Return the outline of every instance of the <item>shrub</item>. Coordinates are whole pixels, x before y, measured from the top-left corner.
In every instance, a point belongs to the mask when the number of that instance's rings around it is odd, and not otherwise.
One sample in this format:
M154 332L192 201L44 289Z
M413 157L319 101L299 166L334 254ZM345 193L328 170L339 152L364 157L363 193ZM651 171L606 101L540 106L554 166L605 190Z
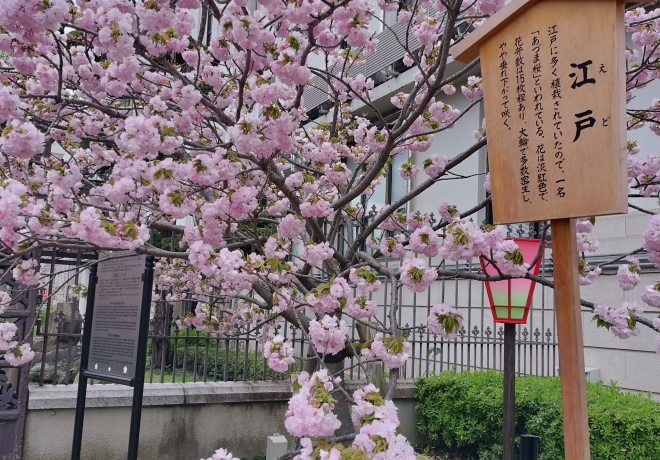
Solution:
M205 333L201 333L199 337L191 337L186 340L182 337L176 340L171 338L170 342L167 371L172 373L172 362L178 375L182 375L184 364L186 369L186 380L193 380L195 371L198 379L203 379L206 351L208 345L208 360L206 364L207 378L212 379L217 371L217 378L221 380L225 377L225 367L227 381L288 379L291 372L282 374L274 372L266 365L267 361L260 352L255 354L255 350L248 350L246 357L245 350L236 350L234 340L230 344L230 348L225 348L225 340L208 339ZM188 341L187 354L183 353ZM152 356L149 349L148 357ZM157 369L160 363L155 363Z
M432 448L458 450L471 459L492 460L501 458L502 436L503 375L496 371L465 373L448 372L426 378L416 380L417 394L416 408L418 427ZM660 458L660 405L647 395L622 392L618 387L588 382L587 387L592 460L656 460ZM516 379L516 436L525 433L541 436L540 460L564 460L560 385L559 378L525 377Z

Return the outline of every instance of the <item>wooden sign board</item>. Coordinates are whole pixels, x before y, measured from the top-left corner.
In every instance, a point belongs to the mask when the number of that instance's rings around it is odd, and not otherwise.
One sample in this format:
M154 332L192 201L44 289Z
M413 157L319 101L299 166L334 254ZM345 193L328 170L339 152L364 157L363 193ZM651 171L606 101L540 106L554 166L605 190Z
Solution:
M514 0L458 45L452 51L458 61L468 61L480 54L482 73L494 222L500 224L623 213L627 213L627 167L625 105L624 3L611 0L547 0L535 1Z

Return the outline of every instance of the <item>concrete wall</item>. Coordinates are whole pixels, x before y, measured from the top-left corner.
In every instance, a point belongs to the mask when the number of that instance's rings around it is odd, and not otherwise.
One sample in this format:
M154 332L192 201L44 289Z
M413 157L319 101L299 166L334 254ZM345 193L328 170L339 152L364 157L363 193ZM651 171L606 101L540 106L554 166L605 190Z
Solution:
M624 389L653 392L655 399L660 399L660 357L656 354L655 333L645 326L638 326L641 332L638 336L623 340L618 338L603 328L597 328L592 320L593 314L583 310L583 328L586 366L600 369L601 380L606 383L613 379ZM627 253L641 247L641 237L646 229L651 216L632 210L628 215L599 217L594 228L593 235L600 243L600 247L596 254L604 256L610 254ZM601 302L608 306L616 308L620 307L623 301L636 302L645 308L645 316L650 319L658 316L658 310L650 307L641 301L641 294L647 285L652 285L660 281L660 275L657 269L644 269L640 282L633 290L626 292L620 289L615 276L615 270L607 270L590 285L581 288L581 297L592 302Z
M249 459L266 451L266 437L276 433L286 433L284 421L287 402L291 395L289 382L216 382L218 383L146 384L143 404L139 459L180 460L207 458L219 447L227 448L236 456ZM76 399L77 386L45 386L31 388L24 444L24 460L62 460L70 458ZM126 458L132 396L132 389L117 385L95 385L88 388L83 437L82 456L84 460L117 460ZM414 414L414 388L411 383L402 382L398 388L395 401L398 407L403 432L414 445L420 441L416 428ZM351 383L348 388L358 385Z

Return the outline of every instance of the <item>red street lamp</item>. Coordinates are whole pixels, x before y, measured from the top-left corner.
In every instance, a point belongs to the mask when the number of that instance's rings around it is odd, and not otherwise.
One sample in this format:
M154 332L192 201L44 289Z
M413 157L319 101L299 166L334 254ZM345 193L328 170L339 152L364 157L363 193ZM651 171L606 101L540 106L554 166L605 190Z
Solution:
M515 278L510 280L494 281L485 282L494 322L498 323L519 324L526 323L536 282L525 278ZM541 239L509 238L517 244L522 255L524 263L531 263L538 253L541 243ZM497 270L489 263L481 259L482 268L487 275L498 276ZM529 272L534 275L538 274L542 257L539 257L534 266L529 268Z
M522 324L526 323L536 282L525 278L512 279L492 282L486 281L486 287L493 317L495 323L504 323L504 347L503 360L504 380L503 437L503 460L514 460L515 456L515 348L516 324ZM522 254L524 263L530 264L539 252L542 242L537 239L509 238L515 242ZM499 274L493 266L482 258L480 262L484 271L487 275L498 276ZM537 276L542 257L540 257L528 271Z

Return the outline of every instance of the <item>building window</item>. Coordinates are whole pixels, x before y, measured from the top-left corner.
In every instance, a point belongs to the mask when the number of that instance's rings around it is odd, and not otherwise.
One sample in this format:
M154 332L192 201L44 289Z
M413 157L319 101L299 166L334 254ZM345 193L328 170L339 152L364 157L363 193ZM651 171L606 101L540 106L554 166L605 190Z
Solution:
M392 157L392 163L388 174L387 195L387 204L392 204L405 196L408 191L408 181L404 180L399 173L399 169L403 164L407 162L411 153L407 151ZM407 205L403 205L404 210L407 210Z

